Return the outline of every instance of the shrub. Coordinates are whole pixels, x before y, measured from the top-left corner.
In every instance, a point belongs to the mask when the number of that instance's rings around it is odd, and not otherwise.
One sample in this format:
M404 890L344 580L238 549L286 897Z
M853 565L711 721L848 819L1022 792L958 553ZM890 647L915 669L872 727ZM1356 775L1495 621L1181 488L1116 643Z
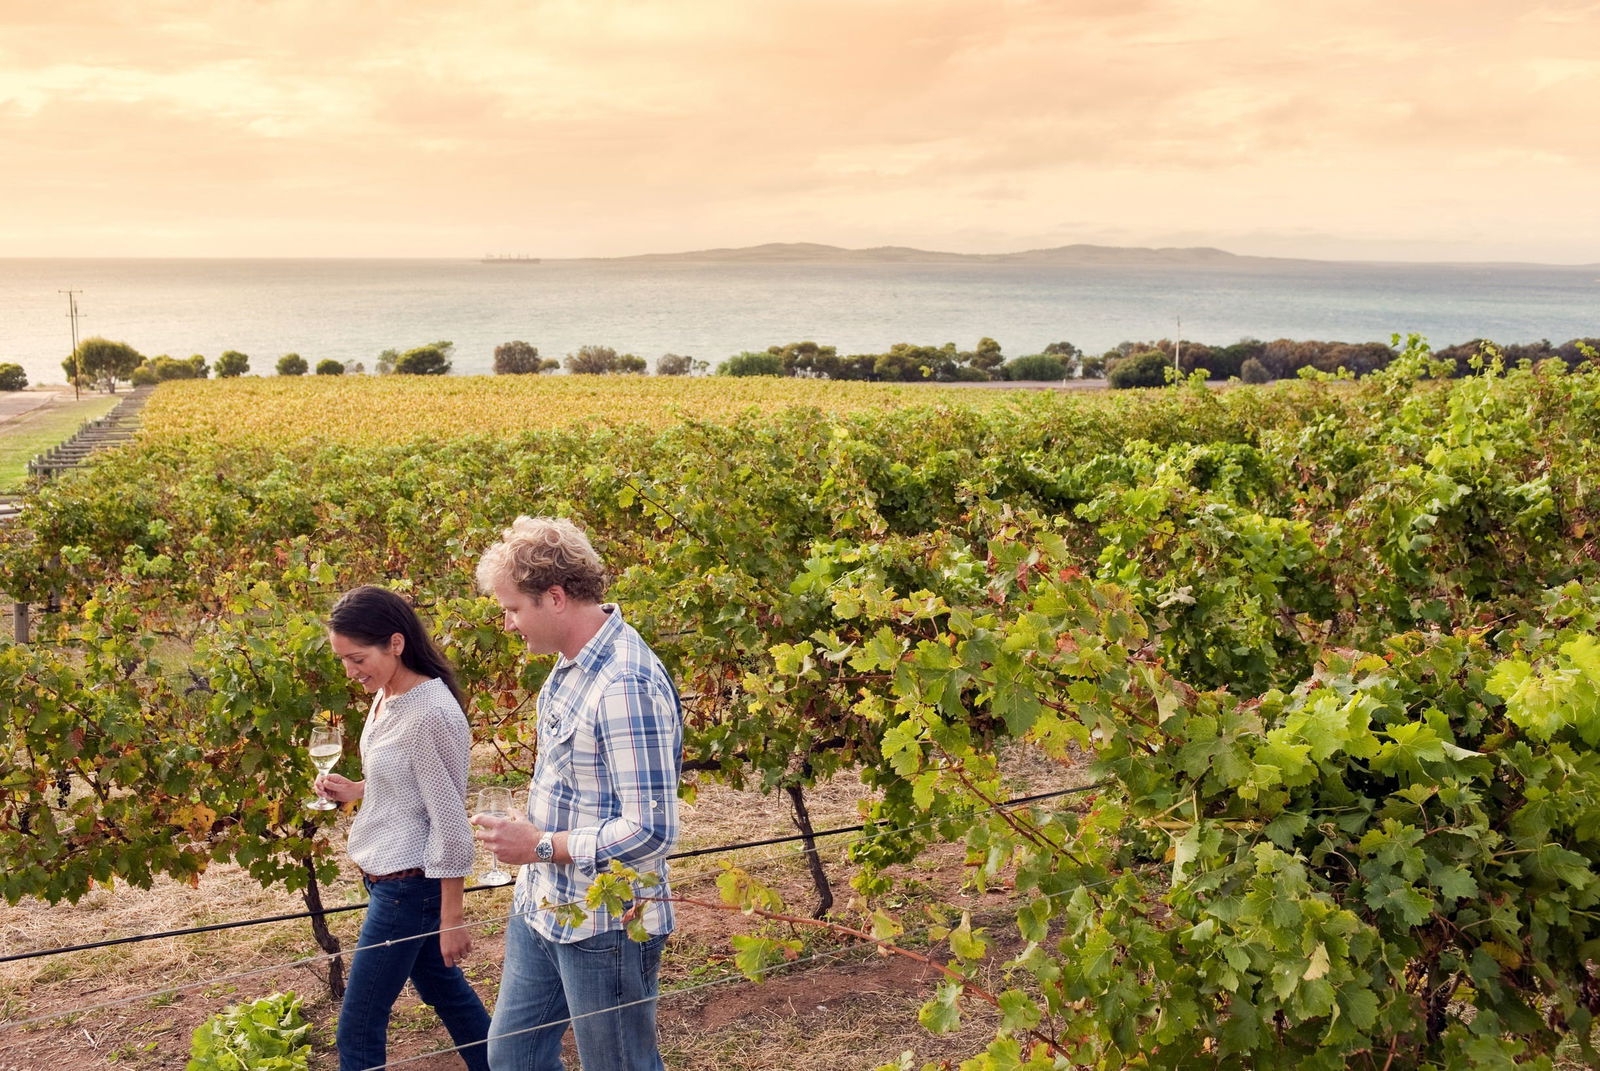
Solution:
M215 367L217 378L231 378L241 376L249 371L249 358L240 351L227 350L220 355Z
M767 352L782 358L784 374L805 378L838 378L831 373L838 360L836 347L807 340L769 346Z
M438 342L408 350L394 361L393 371L398 374L415 375L445 375L451 371L452 363L448 355L453 343L445 342Z
M134 386L145 386L172 380L206 378L209 370L203 355L197 354L181 361L162 354L148 359L132 372L130 380Z
M574 354L569 354L564 363L568 372L575 374L644 374L648 368L647 361L633 354L618 354L613 347L596 345L584 345Z
M28 385L28 380L25 372L19 364L13 363L0 363L0 391L19 391L25 389Z
M284 376L298 376L306 374L309 368L308 363L305 359L296 353L289 353L280 358L276 364L277 374Z
M329 358L321 360L317 365L315 371L316 375L343 375L346 370L344 364L334 359Z
M1124 357L1114 363L1108 373L1108 385L1114 389L1163 386L1167 381L1167 371L1171 366L1169 359L1158 350L1148 350Z
M1041 353L1017 357L1005 363L1003 367L1004 378L1013 381L1052 381L1064 379L1067 373L1067 367L1062 358L1052 354Z
M751 352L747 351L734 356L721 363L715 373L720 376L784 376L785 371L783 358L777 354L766 352Z
M997 377L997 371L1005 361L1000 344L994 338L982 337L974 351L960 354L957 361L965 368L980 372L978 376L963 374L958 374L953 377L958 380L971 381L986 380Z
M554 359L541 358L537 347L523 341L512 341L497 346L493 353L494 359L493 368L494 374L538 374L560 368L560 362Z
M877 355L872 366L873 376L881 380L911 382L928 381L947 382L956 379L956 371L966 356L957 352L953 343L936 346L924 344L894 343L887 353Z
M1261 361L1254 357L1249 357L1242 362L1239 373L1242 380L1248 384L1265 384L1273 381L1273 377L1270 372Z
M671 353L665 353L657 360L656 375L675 376L689 375L693 370L693 357Z

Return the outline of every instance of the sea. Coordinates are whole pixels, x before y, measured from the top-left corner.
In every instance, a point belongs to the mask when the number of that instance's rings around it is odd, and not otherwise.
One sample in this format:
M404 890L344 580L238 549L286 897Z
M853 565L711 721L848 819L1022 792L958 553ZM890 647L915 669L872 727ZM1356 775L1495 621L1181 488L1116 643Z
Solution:
M1147 265L1053 266L1007 263L730 263L666 260L549 260L541 261L294 259L0 259L0 362L19 362L34 383L64 381L61 363L73 346L67 291L76 291L79 338L97 335L125 342L147 355L215 357L228 348L249 354L253 373L269 374L282 354L374 365L380 352L447 340L454 343L454 373L487 374L496 345L518 339L557 359L589 343L654 360L668 351L716 364L732 354L805 339L836 346L841 354L883 352L896 342L973 347L984 335L997 339L1008 357L1033 353L1058 340L1098 353L1124 342L1178 337L1211 344L1281 338L1366 342L1417 332L1439 347L1482 337L1508 343L1600 336L1600 266L1394 264L1245 260L1239 268Z

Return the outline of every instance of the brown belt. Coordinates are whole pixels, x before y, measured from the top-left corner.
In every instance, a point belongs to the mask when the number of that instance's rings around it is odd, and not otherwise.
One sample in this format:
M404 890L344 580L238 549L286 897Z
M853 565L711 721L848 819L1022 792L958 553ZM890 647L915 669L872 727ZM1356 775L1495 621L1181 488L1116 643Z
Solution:
M403 879L413 877L424 876L424 868L414 867L386 874L379 875L361 871L364 879L370 883L376 883Z

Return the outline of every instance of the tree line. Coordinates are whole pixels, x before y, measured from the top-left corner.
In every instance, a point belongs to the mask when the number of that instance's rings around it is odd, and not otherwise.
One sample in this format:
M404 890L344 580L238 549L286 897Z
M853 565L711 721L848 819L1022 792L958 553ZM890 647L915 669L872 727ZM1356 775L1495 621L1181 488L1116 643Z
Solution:
M1202 370L1212 379L1238 379L1255 385L1298 376L1303 369L1363 376L1388 366L1397 356L1398 334L1390 343L1246 338L1229 345L1212 345L1191 340L1124 341L1096 356L1067 341L1052 342L1038 353L1006 358L998 341L985 336L969 351L948 342L940 346L896 342L884 353L841 355L835 346L804 340L736 354L717 364L714 374L723 376L764 376L883 382L1030 382L1104 378L1112 389L1164 385L1171 370L1186 376ZM126 343L95 337L84 340L62 366L70 380L114 392L119 381L141 386L175 379L232 378L251 372L250 356L232 349L224 351L212 366L202 354L179 360L165 355L146 357ZM542 356L537 346L517 339L494 347L493 374L624 374L678 376L713 374L709 361L669 352L654 361L604 345L587 344L559 359ZM1574 339L1556 346L1549 341L1503 345L1481 338L1436 350L1436 358L1454 363L1457 376L1470 373L1473 361L1491 347L1510 363L1558 358L1572 367L1585 360L1584 347L1600 348L1600 338ZM453 370L453 342L440 340L406 350L386 349L375 359L374 374L447 375ZM324 359L314 364L315 375L365 374L365 363ZM314 371L310 361L295 352L276 360L275 374L296 377ZM20 365L0 364L0 390L21 390L28 384Z

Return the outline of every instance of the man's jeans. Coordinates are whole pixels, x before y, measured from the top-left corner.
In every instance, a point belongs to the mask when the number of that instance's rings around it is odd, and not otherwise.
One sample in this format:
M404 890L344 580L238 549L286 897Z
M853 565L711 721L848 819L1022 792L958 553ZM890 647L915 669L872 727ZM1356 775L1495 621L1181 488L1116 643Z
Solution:
M392 1007L409 977L423 1001L434 1007L456 1045L469 1045L459 1052L470 1071L489 1071L484 1042L490 1019L481 1001L458 967L444 966L438 935L441 901L439 880L418 876L368 884L369 904L359 939L360 951L356 951L338 1021L337 1040L341 1071L352 1071L383 1066L386 1061L386 1035Z
M574 943L553 942L536 933L519 917L508 923L502 980L490 1030L489 1059L492 1071L561 1071L560 1046L570 1018L583 1071L664 1071L656 1036L656 1002L661 951L668 935L654 936L644 943L632 941L623 930L611 930Z

